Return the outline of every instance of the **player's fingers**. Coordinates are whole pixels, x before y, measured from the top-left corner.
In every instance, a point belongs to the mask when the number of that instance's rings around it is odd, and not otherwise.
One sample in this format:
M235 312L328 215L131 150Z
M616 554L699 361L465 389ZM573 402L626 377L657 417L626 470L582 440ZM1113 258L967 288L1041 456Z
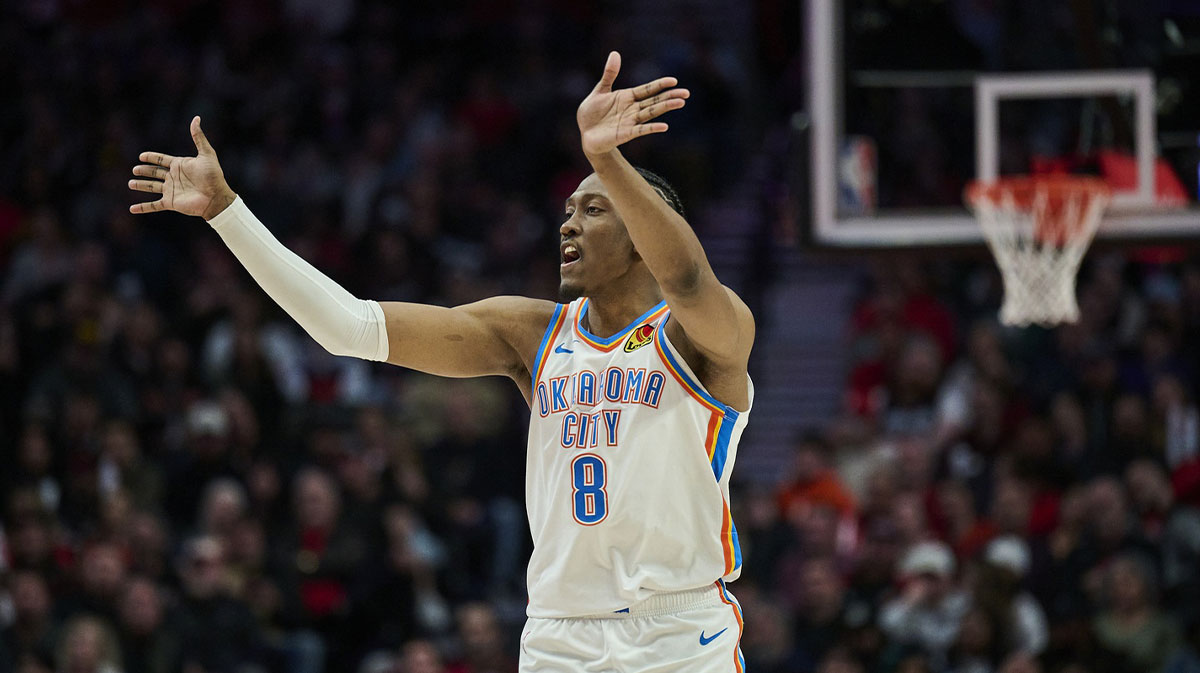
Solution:
M130 206L130 212L134 214L141 214L160 211L164 209L163 201L161 199L157 201L137 203Z
M171 164L175 161L176 157L156 152L142 152L139 156L139 160L143 162L169 168Z
M129 180L128 184L129 188L138 191L152 193L163 193L164 189L164 182L156 180L138 180Z
M635 137L651 134L662 133L667 131L669 127L666 123L656 122L657 123L644 124L640 124L634 127Z
M671 99L656 104L639 111L635 116L635 120L640 123L646 122L659 116L669 111L682 108L687 103L682 99Z
M690 97L690 90L683 88L677 88L662 92L640 101L639 108L643 109L664 101L677 98L682 99L686 99Z
M674 87L678 84L678 80L674 77L669 76L660 78L639 86L633 90L635 99L640 101L646 98L651 97L668 88Z
M154 165L140 164L133 167L132 171L134 175L162 180L165 180L169 175L169 171L165 168Z
M205 135L201 127L200 116L195 116L192 121L190 128L192 137L197 150L200 155L213 155L215 152Z
M620 54L613 50L608 56L605 67L600 80L597 84L595 90L599 92L606 92L611 91L614 82L620 70L621 60Z

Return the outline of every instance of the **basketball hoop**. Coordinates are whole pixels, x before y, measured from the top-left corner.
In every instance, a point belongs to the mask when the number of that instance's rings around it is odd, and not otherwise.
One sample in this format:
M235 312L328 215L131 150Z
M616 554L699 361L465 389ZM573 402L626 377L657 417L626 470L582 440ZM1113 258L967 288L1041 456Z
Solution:
M1025 326L1035 323L1046 326L1079 320L1079 311L1075 296L1075 280L1081 260L1095 233L1104 210L1111 198L1111 191L1102 180L1089 177L1066 176L1009 177L986 183L975 180L966 187L965 198L975 214L1002 273L1005 295L999 318L1006 325Z

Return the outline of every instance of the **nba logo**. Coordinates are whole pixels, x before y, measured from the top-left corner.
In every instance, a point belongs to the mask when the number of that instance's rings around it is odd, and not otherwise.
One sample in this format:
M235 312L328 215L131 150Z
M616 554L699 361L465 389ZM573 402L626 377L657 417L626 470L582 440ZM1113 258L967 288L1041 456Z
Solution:
M840 149L837 162L838 212L843 215L854 216L873 214L877 204L877 156L875 144L872 139L866 136L850 136L845 139Z

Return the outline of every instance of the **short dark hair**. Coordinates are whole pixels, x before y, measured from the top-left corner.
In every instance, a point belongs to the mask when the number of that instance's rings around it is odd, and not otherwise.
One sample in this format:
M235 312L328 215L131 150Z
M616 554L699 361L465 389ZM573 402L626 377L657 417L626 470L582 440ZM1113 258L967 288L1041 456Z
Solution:
M681 198L674 188L661 176L647 169L639 167L634 168L678 214L686 219L686 215Z

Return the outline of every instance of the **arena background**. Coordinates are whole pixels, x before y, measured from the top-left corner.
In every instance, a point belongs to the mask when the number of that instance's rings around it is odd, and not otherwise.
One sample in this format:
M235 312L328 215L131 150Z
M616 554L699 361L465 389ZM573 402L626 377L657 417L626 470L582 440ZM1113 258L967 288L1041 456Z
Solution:
M284 242L361 297L457 304L502 292L554 297L561 201L588 172L572 116L611 48L624 54L623 84L671 73L693 92L668 134L632 142L625 153L676 183L719 276L748 300L761 326L750 370L759 391L731 491L746 565L734 589L745 609L744 651L750 672L893 672L1200 672L1200 413L1200 269L1188 216L1196 199L1200 8L1186 0L808 0L382 2L294 0L269 2L3 0L0 16L0 526L0 673L437 672L514 672L529 542L522 506L525 404L504 380L446 381L326 354L261 293L203 222L168 214L133 218L125 182L139 151L192 152L186 123L199 113L233 186ZM947 214L965 222L960 192L976 166L970 82L979 73L1148 68L1155 76L1155 147L1183 197L1181 226L1140 236L1101 236L1080 273L1081 323L1050 329L999 326L1000 276L974 231L937 241L887 230L899 210L913 227ZM1051 167L1093 170L1096 151L1133 152L1121 98L1003 107L1004 171ZM860 218L850 244L818 226L819 131L836 124L838 214ZM834 118L812 108L826 94Z

